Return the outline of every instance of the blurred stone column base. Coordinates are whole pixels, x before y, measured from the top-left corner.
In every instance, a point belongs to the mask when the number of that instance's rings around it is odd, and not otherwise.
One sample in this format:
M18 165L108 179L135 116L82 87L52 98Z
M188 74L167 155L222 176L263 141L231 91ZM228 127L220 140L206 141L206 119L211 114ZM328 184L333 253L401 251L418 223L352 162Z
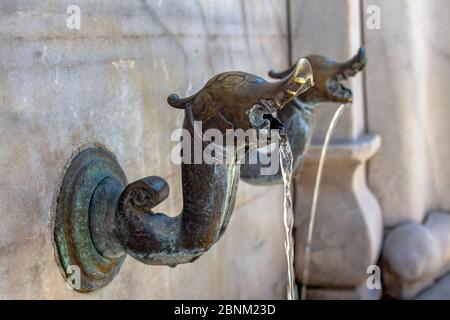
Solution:
M345 288L327 289L307 288L307 300L377 300L381 299L382 295L382 289L369 289L366 285L366 283L364 283L359 286L355 288Z
M324 299L360 299L379 298L381 294L379 289L369 293L366 283L370 275L366 273L368 267L377 263L382 241L382 215L378 201L369 189L366 182L366 162L373 157L381 145L381 138L377 135L361 135L357 140L342 143L334 142L329 147L323 171L323 175L318 200L316 217L313 235L312 254L309 274L308 285L312 288L309 294L311 298ZM313 144L308 153L304 166L296 178L296 202L295 207L296 215L295 236L296 240L295 257L296 276L298 281L302 282L304 259L304 250L307 233L318 164L322 146Z

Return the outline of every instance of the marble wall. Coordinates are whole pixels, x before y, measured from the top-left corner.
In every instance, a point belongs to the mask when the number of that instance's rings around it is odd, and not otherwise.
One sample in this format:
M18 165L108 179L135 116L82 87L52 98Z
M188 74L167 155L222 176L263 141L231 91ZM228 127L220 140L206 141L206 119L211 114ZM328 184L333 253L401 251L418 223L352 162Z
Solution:
M0 298L96 299L101 298L175 299L180 298L285 298L286 279L282 218L282 187L262 188L241 183L235 212L225 237L196 263L175 268L146 266L128 257L119 275L108 287L90 294L79 294L67 289L54 260L50 224L52 197L64 163L74 149L86 142L101 142L116 154L130 181L149 175L159 175L168 180L172 195L156 209L176 215L181 209L180 170L170 162L170 133L181 125L183 113L169 107L165 98L172 92L187 95L197 90L214 74L232 69L242 70L265 76L269 68L284 68L288 65L287 10L285 2L273 0L177 1L173 0L121 1L76 1L81 10L81 30L66 29L67 9L72 1L0 1Z
M450 117L450 97L449 93L450 69L450 4L446 1L402 0L398 1L378 0L364 0L365 6L376 5L381 9L381 30L366 30L365 39L370 61L367 70L367 123L369 131L377 132L382 136L384 143L380 151L369 164L368 181L381 202L386 236L382 259L385 276L385 293L396 298L411 298L430 286L450 270L450 240L448 236L450 232L450 167L448 163L450 131L448 124ZM425 296L440 296L435 293L430 293ZM449 298L448 292L444 297Z

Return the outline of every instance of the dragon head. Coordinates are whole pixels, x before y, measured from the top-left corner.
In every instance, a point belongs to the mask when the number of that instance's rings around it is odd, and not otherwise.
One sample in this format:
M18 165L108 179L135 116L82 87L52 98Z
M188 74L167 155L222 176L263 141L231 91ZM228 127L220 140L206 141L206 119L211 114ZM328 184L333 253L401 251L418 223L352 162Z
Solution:
M187 98L181 98L174 94L168 97L168 103L173 107L187 110L189 115L187 123L201 122L203 132L213 128L224 135L234 135L237 131L244 132L257 132L257 138L249 140L258 142L265 141L267 136L270 136L272 130L276 129L280 132L285 132L283 124L274 115L299 95L311 89L314 85L312 66L307 59L300 59L280 81L268 82L257 76L243 72L235 71L222 73L210 79L200 91Z
M314 104L324 102L349 103L353 102L353 95L352 90L346 87L342 82L355 75L364 68L367 63L365 48L360 48L359 52L351 59L347 62L339 63L325 57L317 55L311 55L306 58L312 65L315 86L299 95L300 100L308 104ZM271 71L269 75L274 78L283 78L293 70L292 67L287 70L279 73Z

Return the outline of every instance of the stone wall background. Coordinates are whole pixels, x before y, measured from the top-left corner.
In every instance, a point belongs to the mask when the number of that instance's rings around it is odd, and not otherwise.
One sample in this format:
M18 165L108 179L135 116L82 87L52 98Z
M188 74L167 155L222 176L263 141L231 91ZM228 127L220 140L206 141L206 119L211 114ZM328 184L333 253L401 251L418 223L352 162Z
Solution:
M0 298L38 298L59 299L134 298L143 299L212 298L284 298L286 281L282 220L282 188L258 188L241 183L235 212L224 238L196 263L174 268L145 266L128 257L119 275L108 287L90 294L78 294L67 289L54 260L49 221L54 187L64 163L76 147L86 142L101 142L116 154L130 181L149 175L160 175L169 181L172 195L158 209L175 215L181 210L180 171L170 160L170 133L181 126L183 113L169 107L165 100L171 92L187 95L197 90L214 74L236 69L266 76L268 68L287 68L287 34L286 3L274 0L226 1L120 1L76 1L82 11L81 31L66 30L66 9L73 1L53 1L0 1Z
M386 232L382 260L385 277L385 293L398 298L410 298L433 285L436 280L448 273L450 266L450 188L449 142L450 138L450 97L449 93L450 71L450 2L443 0L432 1L414 0L391 1L381 0L364 0L365 5L374 4L382 8L382 31L366 31L365 38L371 61L367 69L367 130L381 134L384 145L369 164L368 179L382 206L384 224ZM450 299L450 294L438 288L443 286L438 283L436 287L441 293L434 292L433 288L422 296Z
M370 164L369 179L383 206L385 225L390 227L409 221L421 222L430 210L441 209L450 210L450 167L447 162L449 154L446 144L450 136L450 130L446 121L450 119L449 97L448 92L450 76L450 41L448 36L450 31L450 4L445 1L374 1L369 0L365 2L379 5L383 10L382 32L370 31L366 32L366 42L373 62L368 67L367 87L368 107L368 130L380 132L385 142L384 146Z

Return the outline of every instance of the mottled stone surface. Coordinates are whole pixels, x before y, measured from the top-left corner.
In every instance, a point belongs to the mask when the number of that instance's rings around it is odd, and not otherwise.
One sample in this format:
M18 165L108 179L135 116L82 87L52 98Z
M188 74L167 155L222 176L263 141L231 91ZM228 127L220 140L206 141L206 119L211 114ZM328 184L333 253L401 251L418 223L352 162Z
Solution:
M65 161L76 147L86 142L101 142L116 154L130 181L149 175L159 175L168 180L172 191L170 197L156 209L175 215L181 210L180 171L170 160L170 152L175 143L170 141L170 133L181 125L183 113L167 106L166 97L174 91L184 96L199 89L214 73L234 69L265 75L269 66L283 68L287 67L286 5L275 0L253 1L125 1L114 0L105 2L77 1L82 13L81 31L66 29L66 8L72 1L0 1L0 162L0 298L144 298L284 298L286 284L282 221L282 188L258 188L241 183L235 212L226 235L212 250L193 264L174 268L145 266L128 257L118 277L106 288L90 294L76 294L67 289L54 260L50 226L51 206L55 185Z
M402 225L389 232L385 240L382 257L385 288L385 293L392 297L405 299L414 297L419 293L430 286L450 269L450 214L443 212L434 212L429 214L424 224L418 224L413 222Z
M366 30L364 35L370 63L367 67L367 122L369 130L377 132L383 137L383 147L369 164L368 180L382 207L384 225L389 230L393 229L392 234L386 239L383 258L391 270L387 270L384 277L386 293L401 298L412 297L429 286L446 271L450 249L448 245L448 224L445 219L433 224L434 215L426 219L428 213L438 210L450 210L450 168L448 161L450 154L448 146L450 131L448 124L450 117L450 94L448 89L450 80L450 6L448 1L442 0L433 1L407 0L392 1L386 0L364 0L364 6L377 5L381 10L381 30Z
M449 22L450 8L448 1L368 0L363 3L378 5L381 9L381 30L366 30L365 36L369 62L367 69L367 112L369 130L381 134L384 144L380 152L371 162L369 168L369 182L382 205L385 226L390 227L410 221L421 223L427 212L438 208L450 210L450 168L448 161L450 154L447 146L450 136L450 129L445 119L450 119L450 97L448 87L450 79L450 26Z
M419 294L415 299L418 300L450 300L450 275L446 275L446 276L440 279L430 288Z

